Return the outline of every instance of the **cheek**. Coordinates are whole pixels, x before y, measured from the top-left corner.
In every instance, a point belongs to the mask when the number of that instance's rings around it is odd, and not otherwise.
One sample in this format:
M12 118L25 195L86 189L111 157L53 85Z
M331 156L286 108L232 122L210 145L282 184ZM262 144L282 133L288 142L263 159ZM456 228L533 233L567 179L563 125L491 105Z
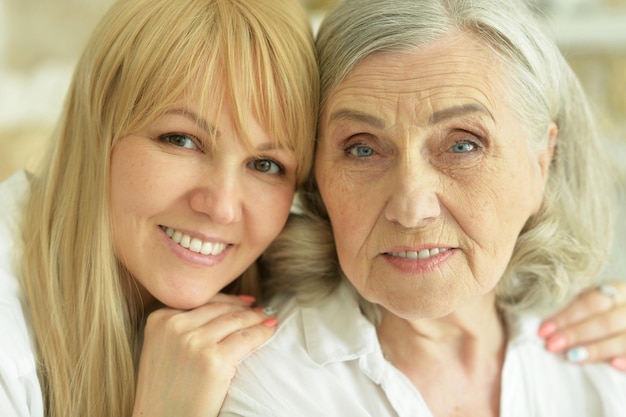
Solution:
M149 175L144 175L147 169L144 164L134 161L123 154L113 152L111 160L110 188L111 204L115 223L122 223L135 213L139 213L145 210L145 207L150 201L149 195L154 195L155 191ZM156 172L151 170L152 173Z
M338 258L343 270L350 279L366 276L362 269L367 267L370 257L368 249L372 242L371 238L379 217L380 211L379 207L384 198L382 194L374 192L374 187L355 185L342 176L318 176L321 194L331 222Z
M453 213L458 223L469 240L468 245L469 264L474 276L484 288L491 288L497 283L508 264L520 232L533 212L537 200L542 194L536 187L537 183L528 165L510 162L507 166L487 171L466 183L462 193L463 197L456 201L465 201L466 205L457 205Z
M293 188L286 187L283 189L275 190L261 190L257 189L249 194L250 198L247 209L250 214L248 225L254 229L253 234L254 245L263 246L263 251L280 232L285 224L292 204L294 192Z

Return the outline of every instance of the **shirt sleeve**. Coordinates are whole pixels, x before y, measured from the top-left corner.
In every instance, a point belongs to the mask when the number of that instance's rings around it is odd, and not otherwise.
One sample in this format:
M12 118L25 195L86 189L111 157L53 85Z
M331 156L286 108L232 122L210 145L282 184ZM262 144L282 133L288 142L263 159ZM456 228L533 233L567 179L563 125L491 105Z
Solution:
M43 417L43 402L36 368L36 364L25 329L21 327L23 318L18 316L15 307L0 304L0 354L0 417Z

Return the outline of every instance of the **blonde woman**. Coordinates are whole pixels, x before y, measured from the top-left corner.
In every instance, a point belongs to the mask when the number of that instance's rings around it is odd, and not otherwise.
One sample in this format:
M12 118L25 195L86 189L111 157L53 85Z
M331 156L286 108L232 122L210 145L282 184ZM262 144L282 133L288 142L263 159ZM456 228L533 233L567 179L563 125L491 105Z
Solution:
M0 222L0 326L3 332L0 354L0 412L1 416L96 417L127 416L208 416L217 414L238 361L271 336L277 321L270 312L251 308L255 292L255 260L284 226L295 189L305 178L311 163L318 99L318 75L309 20L295 0L122 0L112 6L95 31L77 67L61 119L43 170L31 177L20 171L0 186L3 213ZM217 294L227 285L225 292L244 294L240 296Z

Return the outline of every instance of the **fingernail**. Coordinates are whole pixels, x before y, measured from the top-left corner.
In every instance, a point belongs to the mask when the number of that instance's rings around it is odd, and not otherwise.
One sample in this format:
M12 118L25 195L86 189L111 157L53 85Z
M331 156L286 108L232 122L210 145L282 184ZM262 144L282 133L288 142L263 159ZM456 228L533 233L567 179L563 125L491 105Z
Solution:
M557 326L555 322L551 321L545 321L540 327L538 331L538 335L542 338L546 339L547 338L551 335L557 330Z
M248 304L253 304L256 300L256 298L252 296L248 295L238 295L238 298Z
M568 361L573 362L581 362L585 360L589 357L589 352L586 348L582 347L576 347L578 348L569 349L566 353L566 357Z
M270 328L274 327L277 325L278 321L276 318L271 318L262 322L263 326Z
M253 311L258 312L263 312L263 313L268 315L272 315L276 314L277 310L275 308L271 307L255 307L253 310Z
M556 352L562 351L567 345L567 341L565 337L561 335L559 335L548 340L546 346L549 351Z
M615 368L622 371L626 371L626 357L616 357L611 360L611 365Z
M275 308L271 307L265 307L264 309L263 307L263 312L268 315L272 315L276 314L277 310Z

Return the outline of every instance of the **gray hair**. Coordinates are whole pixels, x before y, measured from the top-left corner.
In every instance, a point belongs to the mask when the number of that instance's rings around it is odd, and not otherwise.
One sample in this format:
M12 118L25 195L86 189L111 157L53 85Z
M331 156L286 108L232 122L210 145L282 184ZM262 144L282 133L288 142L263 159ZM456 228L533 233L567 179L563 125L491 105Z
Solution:
M549 122L557 124L559 133L542 206L538 214L530 218L520 235L508 267L496 289L498 305L504 310L511 312L545 311L560 305L576 293L595 282L607 259L610 245L609 178L600 148L601 144L587 100L576 77L553 41L545 35L532 12L524 3L510 0L345 0L322 21L317 41L321 78L321 106L322 112L331 94L350 71L367 56L380 51L402 51L459 33L469 33L497 53L507 69L508 95L525 124L530 140L537 145L546 144ZM279 239L267 253L266 258L275 277L270 283L275 291L292 291L306 298L316 298L331 291L341 279L331 233L329 221L315 181L311 177L303 195L305 218L292 219ZM296 265L290 264L296 256L301 261Z

